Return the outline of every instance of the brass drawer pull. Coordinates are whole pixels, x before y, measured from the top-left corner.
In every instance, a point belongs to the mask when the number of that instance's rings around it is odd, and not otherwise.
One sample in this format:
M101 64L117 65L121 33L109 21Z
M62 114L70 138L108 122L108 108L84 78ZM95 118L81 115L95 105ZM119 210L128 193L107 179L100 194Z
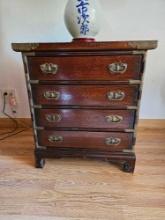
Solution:
M110 137L105 139L105 143L107 146L111 145L115 145L116 146L120 144L121 143L121 139L119 138Z
M54 91L46 91L45 93L44 91L44 96L46 99L50 99L59 100L60 96L60 92Z
M49 63L43 63L45 64L41 64L40 67L41 71L45 74L56 74L58 70L58 65L57 64Z
M105 117L107 122L109 123L113 122L111 123L118 123L122 121L123 119L123 117L118 115L110 115Z
M118 62L116 63L109 64L108 69L109 67L109 71L114 74L122 74L126 72L128 66L127 63Z
M52 143L63 142L63 137L61 136L57 136L51 135L53 136L49 136L48 141Z
M122 91L110 91L112 92L108 92L107 95L108 99L111 101L115 100L122 101L125 97L125 93Z
M60 122L62 120L62 116L58 114L47 114L46 116L46 120L49 122L53 123L54 122Z

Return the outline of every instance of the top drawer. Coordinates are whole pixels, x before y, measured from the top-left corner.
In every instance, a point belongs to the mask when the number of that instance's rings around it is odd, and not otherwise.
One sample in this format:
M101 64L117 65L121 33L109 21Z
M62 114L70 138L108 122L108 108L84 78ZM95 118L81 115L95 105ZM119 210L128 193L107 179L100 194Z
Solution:
M122 55L120 56L82 56L60 57L28 57L28 65L30 77L31 80L73 80L99 80L120 81L127 81L131 79L137 80L141 78L141 72L140 74L141 64L141 55Z

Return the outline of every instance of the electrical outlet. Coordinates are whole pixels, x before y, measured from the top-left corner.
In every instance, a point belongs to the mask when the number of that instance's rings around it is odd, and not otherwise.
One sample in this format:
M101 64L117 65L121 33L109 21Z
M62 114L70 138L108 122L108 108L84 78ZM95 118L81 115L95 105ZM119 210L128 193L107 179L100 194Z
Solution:
M11 108L10 109L13 114L17 113L17 102L16 93L15 89L1 89L1 92L2 99L3 101L5 95L6 103L7 108Z
M13 89L1 89L1 94L2 98L6 93L6 98L7 98L11 95L15 96L15 90Z

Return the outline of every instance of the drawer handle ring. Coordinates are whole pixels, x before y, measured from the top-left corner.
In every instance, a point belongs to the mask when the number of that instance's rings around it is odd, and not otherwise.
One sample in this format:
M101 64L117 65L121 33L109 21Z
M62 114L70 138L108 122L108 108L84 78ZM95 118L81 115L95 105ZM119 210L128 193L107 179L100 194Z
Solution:
M46 116L46 120L51 123L56 122L60 122L62 120L62 116L59 114L47 114Z
M119 138L110 137L105 139L105 144L108 146L112 145L115 146L119 145L121 143L121 139Z
M116 63L109 64L108 68L111 73L116 74L122 74L126 72L128 65L126 63L118 62Z
M54 91L47 91L45 92L44 93L44 97L49 100L50 99L59 100L60 96L60 92Z
M118 115L110 115L105 117L107 122L109 123L113 122L111 123L118 123L122 121L123 119L123 117Z
M122 91L110 91L112 92L108 92L107 95L108 99L111 101L116 101L114 100L122 101L125 97L125 93Z
M52 143L55 143L60 142L58 143L63 142L63 137L61 136L57 136L51 135L53 136L49 136L48 141Z
M45 64L41 64L40 67L41 71L45 74L56 74L58 70L58 65L57 64L49 63L43 63Z

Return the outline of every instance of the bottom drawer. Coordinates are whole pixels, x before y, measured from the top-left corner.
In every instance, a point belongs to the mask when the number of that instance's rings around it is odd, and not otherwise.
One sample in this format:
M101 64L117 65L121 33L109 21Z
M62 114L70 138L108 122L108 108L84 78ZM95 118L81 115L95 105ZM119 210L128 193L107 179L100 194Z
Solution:
M133 133L112 132L97 132L77 131L55 131L39 130L38 133L38 142L40 146L56 147L75 148L96 149L111 151L120 151L124 149L130 149L132 145L133 141Z

